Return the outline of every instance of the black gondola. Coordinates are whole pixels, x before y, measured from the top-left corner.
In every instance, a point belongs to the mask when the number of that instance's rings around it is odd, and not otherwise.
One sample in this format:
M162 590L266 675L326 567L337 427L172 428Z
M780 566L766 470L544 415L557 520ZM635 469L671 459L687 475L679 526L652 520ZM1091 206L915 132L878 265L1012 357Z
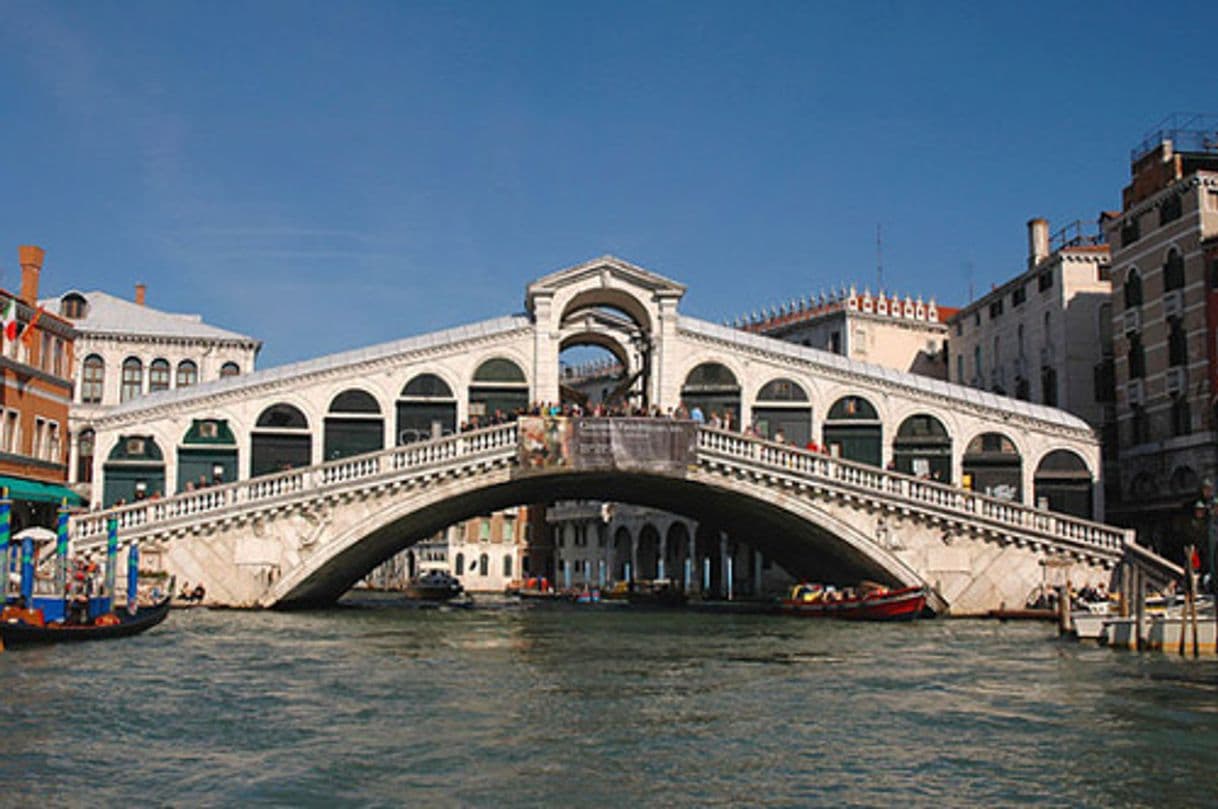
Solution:
M123 611L112 613L119 619L117 623L104 624L78 624L58 623L39 626L14 619L0 622L0 636L5 647L65 642L112 639L130 636L143 632L162 622L169 612L171 598L167 597L156 604L139 608L133 616Z

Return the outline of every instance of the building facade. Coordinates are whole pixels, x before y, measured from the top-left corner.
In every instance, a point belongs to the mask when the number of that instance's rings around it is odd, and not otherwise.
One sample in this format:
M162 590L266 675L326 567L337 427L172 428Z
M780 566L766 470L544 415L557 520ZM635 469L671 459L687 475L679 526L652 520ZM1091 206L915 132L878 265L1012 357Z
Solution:
M1218 479L1218 416L1214 408L1218 379L1218 121L1204 127L1196 120L1155 132L1131 153L1131 181L1123 191L1121 211L1106 214L1104 224L1112 249L1114 360L1116 392L1117 449L1119 462L1112 479L1113 520L1138 528L1142 541L1161 546L1199 492L1203 481Z
M963 308L950 319L949 371L952 382L1068 410L1099 429L1112 420L1111 273L1109 249L1101 233L1089 233L1077 222L1050 236L1048 221L1038 218L1028 222L1028 269Z
M57 505L66 497L71 505L80 505L80 499L63 485L68 481L67 455L74 347L77 332L70 323L54 314L37 309L38 284L45 254L38 246L20 246L21 290L18 295L0 289L0 308L11 312L13 327L0 336L0 371L4 380L0 392L0 485L8 489L13 503L13 532L29 526L55 527Z
M121 403L152 394L252 372L261 343L253 338L204 323L200 315L171 313L146 306L146 285L138 284L133 300L125 300L101 291L83 292L73 290L42 301L42 306L73 326L77 334L75 360L69 368L75 386L72 394L69 480L88 497L91 482L95 447L94 420ZM225 439L225 424L200 425L194 436L183 439L192 443L193 463L183 479L193 481L204 475L211 482L220 468L219 477L235 480L235 469L228 469ZM153 480L143 475L145 463L138 445L125 446L116 460L127 464L131 474L114 483L124 499L169 492L164 481Z

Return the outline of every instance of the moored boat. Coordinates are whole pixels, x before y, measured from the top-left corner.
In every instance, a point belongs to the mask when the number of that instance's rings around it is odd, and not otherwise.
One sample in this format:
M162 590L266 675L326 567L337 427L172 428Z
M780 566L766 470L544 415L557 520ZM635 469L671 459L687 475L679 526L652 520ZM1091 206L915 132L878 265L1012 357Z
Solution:
M909 587L892 589L873 585L854 589L840 590L816 584L802 583L794 587L789 597L779 601L778 612L809 617L823 617L843 619L883 621L912 620L920 616L926 608L926 592L924 587Z
M463 587L456 578L444 571L434 570L410 580L405 588L404 593L408 599L424 601L446 601L456 597L463 591Z
M121 610L105 614L87 623L53 622L44 622L41 610L20 608L12 606L6 607L0 615L0 636L5 647L65 642L112 639L135 635L150 629L163 621L169 612L170 599L166 597L153 605L139 607L133 615Z

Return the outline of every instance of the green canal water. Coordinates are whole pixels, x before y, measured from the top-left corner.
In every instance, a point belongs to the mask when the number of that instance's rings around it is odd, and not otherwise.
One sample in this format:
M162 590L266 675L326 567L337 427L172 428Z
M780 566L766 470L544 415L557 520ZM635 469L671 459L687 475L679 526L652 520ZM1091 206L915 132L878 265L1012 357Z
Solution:
M1197 806L1218 804L1218 663L1129 654L1059 642L1047 626L937 620L911 625L848 624L766 616L565 608L417 611L383 603L303 613L186 611L144 636L124 641L0 653L0 806L883 806Z

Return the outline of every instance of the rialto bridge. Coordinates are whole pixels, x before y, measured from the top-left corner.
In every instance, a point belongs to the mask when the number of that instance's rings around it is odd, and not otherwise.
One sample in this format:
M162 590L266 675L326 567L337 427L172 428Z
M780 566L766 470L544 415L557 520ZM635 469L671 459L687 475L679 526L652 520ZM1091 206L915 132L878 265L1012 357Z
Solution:
M125 403L97 421L93 498L101 510L73 519L73 536L81 548L103 541L105 521L116 516L124 539L161 543L170 570L191 581L204 580L219 603L271 606L331 601L382 560L450 523L511 505L575 499L609 499L661 508L715 524L797 575L927 584L935 588L939 607L966 614L1020 601L1042 579L1045 560L1066 558L1079 567L1076 579L1105 577L1131 538L1093 520L1102 514L1099 445L1087 424L1061 411L878 367L687 317L677 311L685 286L609 256L543 277L527 287L525 313L149 396ZM520 428L495 416L572 395L560 387L559 352L580 344L605 347L623 368L620 390L639 406L665 413L682 405L759 427L760 438L708 426L692 428L690 453L680 466L649 465L643 460L581 468L522 469Z

